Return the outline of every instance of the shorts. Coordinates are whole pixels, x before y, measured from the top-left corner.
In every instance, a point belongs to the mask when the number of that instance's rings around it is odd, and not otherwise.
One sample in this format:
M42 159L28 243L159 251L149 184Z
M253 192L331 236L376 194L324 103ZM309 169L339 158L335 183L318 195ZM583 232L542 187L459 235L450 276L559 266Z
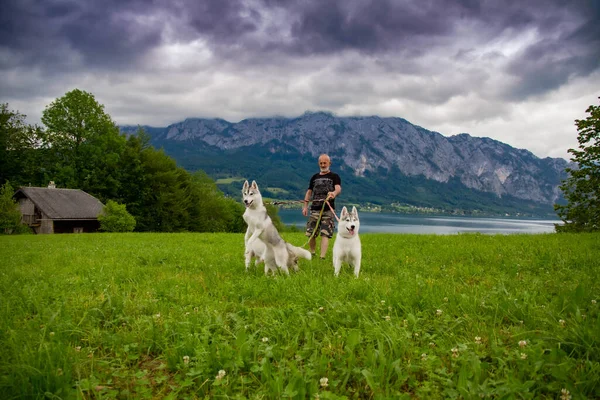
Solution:
M309 219L306 226L306 236L311 237L316 227L318 231L315 233L315 237L321 235L329 238L333 237L335 226L334 218L333 214L331 210L324 211L318 227L316 226L319 219L320 211L313 211L311 210L310 214Z

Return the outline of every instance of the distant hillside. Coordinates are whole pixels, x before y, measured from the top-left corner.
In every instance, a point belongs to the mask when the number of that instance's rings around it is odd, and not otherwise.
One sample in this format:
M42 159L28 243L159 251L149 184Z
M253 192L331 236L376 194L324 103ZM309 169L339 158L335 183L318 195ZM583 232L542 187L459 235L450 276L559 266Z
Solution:
M447 137L412 124L402 118L358 117L335 117L329 113L307 113L297 118L271 118L249 119L234 123L219 119L189 119L163 128L143 127L151 136L153 146L161 147L183 167L189 170L202 169L215 179L237 177L256 180L266 193L277 199L302 199L310 176L318 170L316 158L323 152L332 156L332 169L342 175L343 187L342 202L405 210L407 206L430 208L452 212L459 211L504 214L553 215L552 204L561 200L559 186L566 173L567 161L559 158L538 158L530 152L487 138L479 138L464 134ZM242 183L230 180L219 186L227 193L237 197ZM134 133L138 127L120 127L125 133Z

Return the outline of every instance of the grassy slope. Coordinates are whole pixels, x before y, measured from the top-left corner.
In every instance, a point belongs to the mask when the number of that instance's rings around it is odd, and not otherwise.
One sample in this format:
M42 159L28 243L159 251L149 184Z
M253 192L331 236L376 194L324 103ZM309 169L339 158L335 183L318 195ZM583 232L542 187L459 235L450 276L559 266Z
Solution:
M600 398L600 318L596 299L600 300L600 235L524 235L502 236L470 235L451 236L362 234L364 260L360 278L354 279L347 265L337 280L330 261L300 261L301 273L266 278L260 269L243 270L243 234L92 234L0 237L0 390L7 398L36 397L53 394L65 398L217 398L315 398L438 398L473 397L558 398L563 388L578 398ZM295 245L305 244L303 235L288 233L284 236ZM224 378L218 379L219 369L225 372Z

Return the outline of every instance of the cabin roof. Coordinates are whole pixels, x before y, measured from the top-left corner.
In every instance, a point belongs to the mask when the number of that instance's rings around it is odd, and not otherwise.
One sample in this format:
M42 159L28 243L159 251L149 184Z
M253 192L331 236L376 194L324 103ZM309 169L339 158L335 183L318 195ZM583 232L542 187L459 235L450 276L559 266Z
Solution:
M101 214L104 206L97 198L79 189L48 188L36 187L22 187L13 195L16 198L28 197L35 205L39 209L51 219L61 219L65 220L82 219L97 219L98 215Z

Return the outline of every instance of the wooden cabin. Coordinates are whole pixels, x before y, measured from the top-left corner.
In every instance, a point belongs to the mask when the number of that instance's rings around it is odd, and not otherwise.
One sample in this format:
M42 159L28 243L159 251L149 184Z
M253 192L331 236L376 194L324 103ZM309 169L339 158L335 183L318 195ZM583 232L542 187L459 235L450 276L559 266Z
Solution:
M98 199L79 189L66 189L56 188L52 181L48 187L21 187L13 196L19 204L22 216L22 222L32 228L35 233L43 234L60 233L73 233L96 232L100 226L97 216L102 213L104 205Z

